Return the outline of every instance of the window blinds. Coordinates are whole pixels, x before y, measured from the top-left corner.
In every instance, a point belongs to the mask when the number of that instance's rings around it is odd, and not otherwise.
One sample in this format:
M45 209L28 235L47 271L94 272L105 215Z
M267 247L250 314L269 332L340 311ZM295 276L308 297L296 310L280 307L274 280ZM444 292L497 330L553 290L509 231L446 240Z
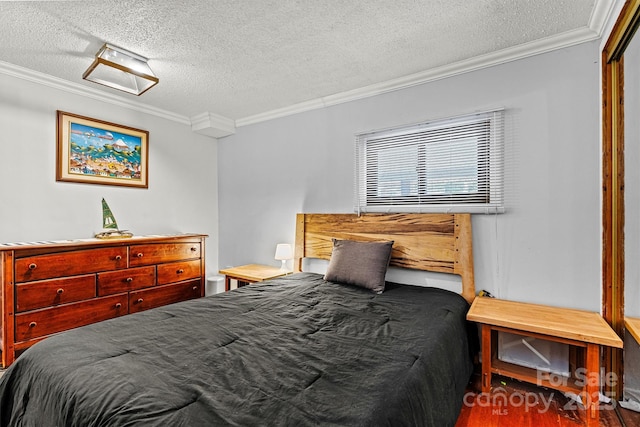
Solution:
M356 135L355 158L355 212L483 212L490 213L503 211L503 182L504 110L486 112L389 129L364 133Z

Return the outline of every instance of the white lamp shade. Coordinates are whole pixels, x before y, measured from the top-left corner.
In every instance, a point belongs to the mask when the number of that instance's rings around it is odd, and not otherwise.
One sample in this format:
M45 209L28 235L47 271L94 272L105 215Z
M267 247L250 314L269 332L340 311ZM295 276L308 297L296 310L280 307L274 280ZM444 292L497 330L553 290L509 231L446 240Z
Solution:
M290 244L284 243L279 243L281 244L277 244L275 255L275 259L278 260L288 260L293 258L292 246Z

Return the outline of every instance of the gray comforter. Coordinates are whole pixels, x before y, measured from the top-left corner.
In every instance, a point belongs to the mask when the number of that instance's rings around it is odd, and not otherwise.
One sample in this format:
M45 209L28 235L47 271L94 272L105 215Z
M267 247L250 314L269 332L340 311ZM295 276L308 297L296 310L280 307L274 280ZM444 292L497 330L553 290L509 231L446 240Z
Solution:
M91 325L53 336L28 349L0 378L0 418L2 426L290 426L453 426L461 407L463 394L472 370L466 312L469 305L458 295L444 290L390 284L383 294L377 295L365 290L324 281L319 274L301 273L221 294L176 304Z

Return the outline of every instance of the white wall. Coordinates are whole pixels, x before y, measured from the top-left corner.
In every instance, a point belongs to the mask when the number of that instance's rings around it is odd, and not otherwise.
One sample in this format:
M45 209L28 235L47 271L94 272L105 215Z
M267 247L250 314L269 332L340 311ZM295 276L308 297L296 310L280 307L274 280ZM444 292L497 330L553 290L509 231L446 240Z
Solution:
M102 227L101 197L107 200L121 228L128 229L136 235L193 232L207 234L206 259L208 271L217 272L218 247L217 234L217 141L194 133L189 126L6 75L0 73L0 241L5 242L89 238ZM143 189L61 182L55 181L56 143L56 109L142 129L149 131L149 189Z
M354 135L359 132L499 107L507 108L506 149L507 213L499 215L477 215L473 216L476 290L486 289L501 298L600 311L600 209L599 40L573 47L390 93L239 128L236 134L219 141L219 175L220 267L256 262L277 265L273 255L277 242L293 242L296 212L353 212L353 153ZM412 276L407 281L423 284L435 283L429 278Z

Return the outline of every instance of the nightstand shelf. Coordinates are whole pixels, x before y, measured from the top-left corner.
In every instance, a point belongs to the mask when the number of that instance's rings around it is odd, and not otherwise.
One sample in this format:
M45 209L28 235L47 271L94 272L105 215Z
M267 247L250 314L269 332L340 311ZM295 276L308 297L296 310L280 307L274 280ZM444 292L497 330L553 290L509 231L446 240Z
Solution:
M537 384L543 387L552 388L564 392L571 392L577 394L581 393L583 390L580 379L573 377L569 377L553 374L553 380L550 380L551 375L544 373L540 373L535 369L503 361L494 356L491 362L491 372L498 375L507 376L511 378L525 382Z
M238 283L238 287L253 283L259 282L273 278L283 276L290 272L285 271L278 267L255 264L250 264L219 270L219 273L225 275L225 291L229 291L230 289L231 280L236 280Z
M622 348L623 342L598 313L579 310L516 302L484 297L476 297L467 315L467 319L478 323L481 331L482 359L482 393L489 393L491 389L491 375L497 374L565 392L569 391L581 396L587 407L587 426L599 426L600 356L600 346ZM566 344L572 347L575 355L580 355L583 363L575 368L582 371L571 373L571 377L550 374L499 360L497 356L497 332L504 332Z

